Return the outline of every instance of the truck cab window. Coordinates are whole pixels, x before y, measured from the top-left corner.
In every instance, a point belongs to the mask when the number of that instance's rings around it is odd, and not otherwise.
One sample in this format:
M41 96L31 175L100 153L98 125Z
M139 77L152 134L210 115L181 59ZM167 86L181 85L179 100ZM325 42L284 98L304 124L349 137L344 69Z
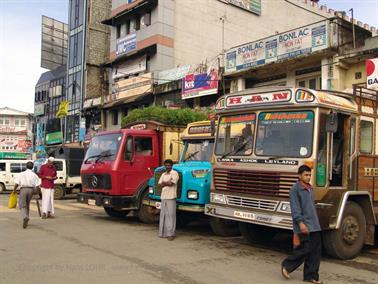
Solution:
M131 161L133 157L133 138L134 137L131 136L127 137L125 149L125 154L124 156L125 160Z
M0 163L0 171L5 171L6 169L6 164L4 163Z
M138 137L136 138L135 139L135 151L136 155L147 156L151 156L152 154L152 138L148 137L147 138L143 137Z
M360 135L361 139L360 148L361 153L367 154L371 154L373 150L373 123L369 121L361 120L360 127Z

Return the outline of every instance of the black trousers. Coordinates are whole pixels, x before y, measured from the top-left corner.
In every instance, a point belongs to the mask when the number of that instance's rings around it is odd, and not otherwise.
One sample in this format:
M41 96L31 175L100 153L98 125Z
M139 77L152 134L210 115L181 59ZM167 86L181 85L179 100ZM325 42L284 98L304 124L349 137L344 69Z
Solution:
M293 248L293 253L289 256L282 262L282 266L290 273L295 270L304 262L304 275L303 280L319 280L319 270L321 255L321 232L313 232L308 235L299 234L299 237L302 243L298 246Z

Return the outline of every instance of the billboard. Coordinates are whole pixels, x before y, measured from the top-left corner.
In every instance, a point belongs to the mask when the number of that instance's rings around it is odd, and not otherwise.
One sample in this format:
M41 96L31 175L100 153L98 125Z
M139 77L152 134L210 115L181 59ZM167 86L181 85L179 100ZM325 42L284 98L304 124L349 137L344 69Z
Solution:
M229 4L236 6L240 8L256 14L259 15L261 15L261 0L222 0L223 2L225 1Z
M323 21L318 23L317 23L286 32L270 37L235 47L226 52L225 61L225 73L231 73L241 71L249 68L258 66L277 61L296 57L329 48L328 25L327 21Z
M212 94L216 94L218 91L218 74L216 70L212 70L208 73L194 74L190 74L185 76L182 81L182 99L186 99L208 95Z
M68 25L64 23L48 17L42 15L42 24L41 47L41 67L47 69L52 70L66 63L67 59L68 39Z
M367 59L366 62L366 68L367 84L367 88L371 89L378 90L378 58L373 58L375 59Z

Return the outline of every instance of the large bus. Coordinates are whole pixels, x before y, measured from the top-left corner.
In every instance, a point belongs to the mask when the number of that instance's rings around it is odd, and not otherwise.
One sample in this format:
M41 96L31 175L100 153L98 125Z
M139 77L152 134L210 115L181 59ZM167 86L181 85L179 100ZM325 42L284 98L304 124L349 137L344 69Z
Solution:
M297 180L297 168L302 165L309 165L313 170L311 182L314 188L317 209L323 233L324 248L329 255L342 259L349 259L355 257L365 244L373 245L378 211L378 122L377 106L378 93L355 85L353 94L328 91L319 91L302 88L276 87L251 89L223 96L217 101L218 128L215 145L215 160L210 200L205 209L206 214L215 217L238 221L241 233L249 241L269 240L280 229L292 230L292 220L290 212L289 193L291 187Z

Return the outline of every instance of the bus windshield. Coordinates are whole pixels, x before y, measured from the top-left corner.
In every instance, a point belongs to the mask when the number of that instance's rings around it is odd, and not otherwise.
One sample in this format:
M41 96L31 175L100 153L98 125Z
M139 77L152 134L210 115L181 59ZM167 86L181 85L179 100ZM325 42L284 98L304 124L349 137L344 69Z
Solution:
M215 152L217 155L228 156L248 156L252 154L253 148L252 150L255 127L256 114L244 114L242 115L225 116L221 118L218 127L216 150Z
M311 111L299 111L294 112L263 112L259 114L259 118L256 142L256 155L261 156L290 157L299 157L303 158L311 156L312 152L314 113Z
M183 157L183 161L210 161L210 160L212 156L214 144L214 140L212 139L210 140L189 140L185 141L185 148Z
M118 150L122 136L122 134L118 133L116 134L101 135L93 137L90 143L89 147L85 156L84 161L86 162L92 159L99 160L114 160L118 151Z

